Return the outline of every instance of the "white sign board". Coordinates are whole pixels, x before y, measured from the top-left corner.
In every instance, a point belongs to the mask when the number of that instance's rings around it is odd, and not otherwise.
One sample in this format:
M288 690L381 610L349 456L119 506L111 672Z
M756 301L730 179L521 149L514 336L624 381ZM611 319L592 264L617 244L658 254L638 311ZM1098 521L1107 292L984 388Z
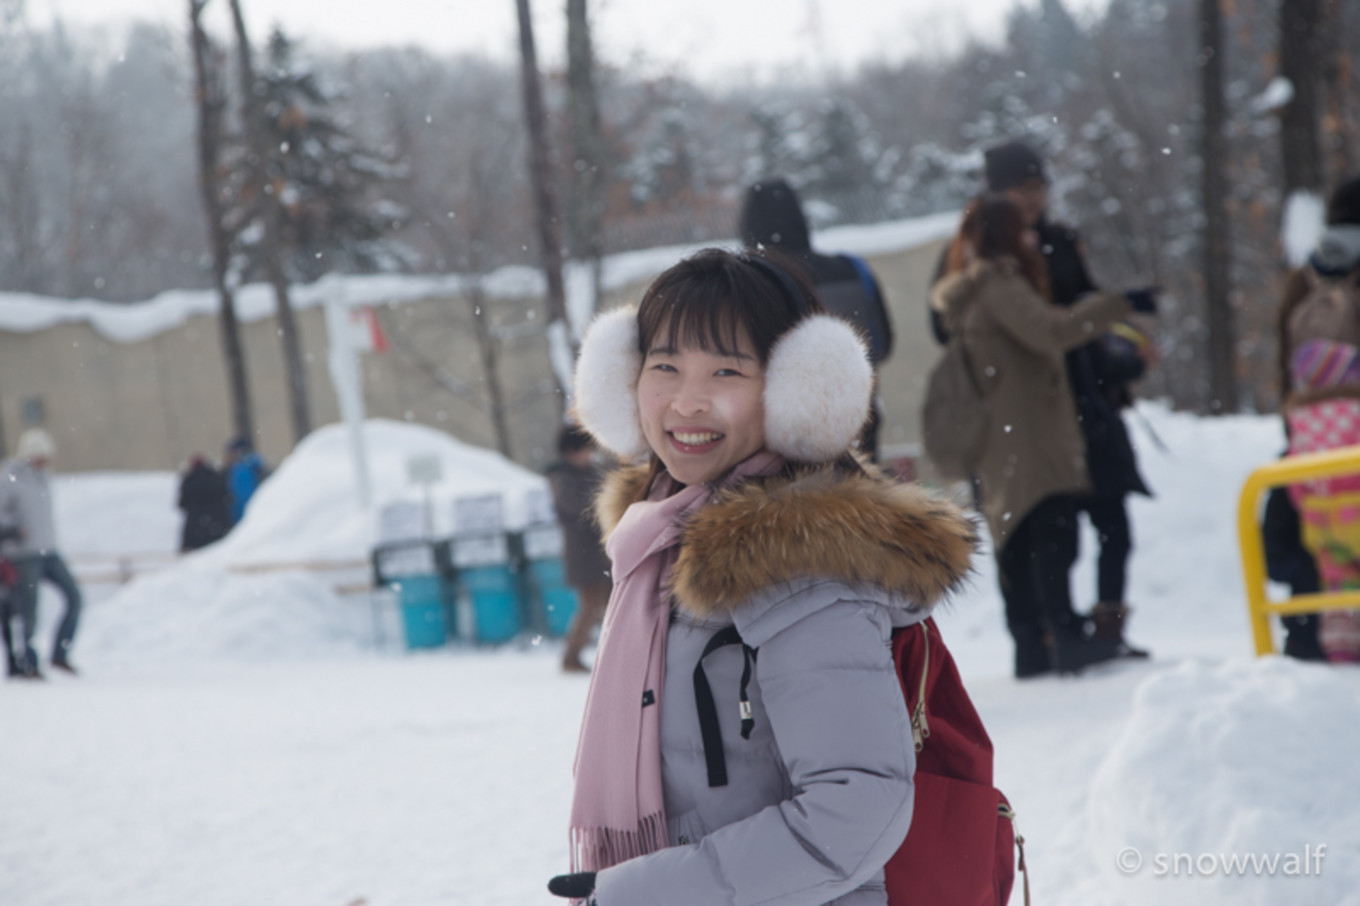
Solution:
M503 503L500 494L458 498L454 500L454 535L489 534L500 533L503 529Z
M555 524L539 526L524 530L523 537L525 556L529 561L560 558L563 554L564 548L564 541L562 529Z
M396 501L384 505L379 513L378 539L380 544L386 544L412 540L420 540L426 538L426 517L424 505L409 501Z
M349 338L351 346L357 352L370 352L375 349L374 326L374 316L371 310L363 308L353 308L348 311Z
M486 566L494 566L506 563L509 559L509 551L506 535L477 536L453 540L451 548L451 554L454 565L460 569L467 569Z
M557 522L557 518L551 492L548 487L531 488L526 494L527 525L553 524Z
M413 484L430 485L439 483L443 477L441 460L437 455L428 454L409 457L406 463L408 480Z
M384 577L391 579L409 576L431 575L437 571L433 549L427 544L413 547L388 550L379 553L379 568Z

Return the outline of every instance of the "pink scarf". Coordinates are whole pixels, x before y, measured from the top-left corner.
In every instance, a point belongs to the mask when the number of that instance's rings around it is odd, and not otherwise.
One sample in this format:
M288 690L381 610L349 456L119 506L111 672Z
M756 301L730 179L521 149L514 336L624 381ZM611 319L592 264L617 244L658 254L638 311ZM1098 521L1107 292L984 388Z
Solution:
M609 537L605 547L612 560L614 585L600 638L578 744L570 833L572 871L597 871L668 846L661 773L660 720L669 612L668 574L678 553L677 544L691 515L714 497L713 485L682 487L663 472L644 501L631 504ZM749 476L771 474L783 466L783 458L764 450L741 463L721 482L725 485Z

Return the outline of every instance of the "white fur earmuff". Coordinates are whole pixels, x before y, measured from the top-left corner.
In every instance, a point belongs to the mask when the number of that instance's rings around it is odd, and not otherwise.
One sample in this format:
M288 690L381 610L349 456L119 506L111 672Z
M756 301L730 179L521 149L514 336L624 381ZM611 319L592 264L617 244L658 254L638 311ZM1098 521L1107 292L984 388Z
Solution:
M868 416L873 387L873 374L866 346L851 324L829 315L815 315L800 322L774 344L766 367L764 398L766 447L790 459L805 462L822 462L836 458L851 446ZM649 452L640 422L636 389L642 364L637 342L636 308L628 305L597 316L585 333L577 362L574 385L576 415L582 425L603 446L624 459L636 459Z
M641 428L636 389L642 366L642 355L638 352L637 309L633 306L624 306L599 315L592 321L584 335L577 360L573 385L575 417L600 445L625 460L641 457L649 450Z
M873 371L865 344L850 323L828 315L817 315L804 319L775 343L766 366L764 397L766 447L789 459L805 462L826 462L844 454L859 434L869 414L873 389Z

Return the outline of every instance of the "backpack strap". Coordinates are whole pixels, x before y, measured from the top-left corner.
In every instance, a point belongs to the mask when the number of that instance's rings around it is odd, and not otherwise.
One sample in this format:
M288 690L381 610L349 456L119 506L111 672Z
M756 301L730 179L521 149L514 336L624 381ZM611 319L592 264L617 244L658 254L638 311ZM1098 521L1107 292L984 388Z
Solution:
M1024 901L1024 906L1031 906L1030 888L1028 871L1024 848L1025 840L1019 830L1015 812L1003 795L998 806L998 816L1011 822L1016 846L1018 851L1018 869L1022 877Z
M929 654L929 629L925 621L917 624L922 631L923 646L923 660L917 701L910 715L910 721L915 752L920 753L924 746L924 741L931 735L926 710L927 679L930 665Z
M851 263L856 273L868 304L867 310L872 311L871 320L877 323L863 325L869 341L874 367L892 355L895 345L895 333L890 309L879 285L870 267L864 259L852 254L841 253L837 257Z
M837 256L853 264L861 283L869 297L875 299L879 298L879 291L877 283L866 261L858 256L847 253L842 253Z
M754 727L753 711L749 699L748 690L752 665L757 655L757 650L745 645L734 624L715 632L700 655L693 674L696 707L707 768L709 788L726 786L728 782L718 711L703 666L703 660L719 648L734 644L742 645L744 664L740 685L740 736L747 740Z

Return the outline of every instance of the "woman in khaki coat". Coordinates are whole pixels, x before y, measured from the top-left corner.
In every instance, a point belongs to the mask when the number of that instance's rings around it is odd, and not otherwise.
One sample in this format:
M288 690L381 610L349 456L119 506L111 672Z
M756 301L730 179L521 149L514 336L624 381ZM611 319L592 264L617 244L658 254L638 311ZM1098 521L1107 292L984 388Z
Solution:
M1090 639L1072 609L1068 573L1077 556L1076 496L1090 491L1085 446L1063 356L1066 351L1085 344L1132 310L1131 300L1122 294L1091 293L1069 309L1050 304L1044 263L1017 205L1000 195L988 195L971 203L949 254L949 274L935 286L931 301L951 335L961 335L975 380L990 408L989 436L977 475L983 512L993 537L1009 628L1016 642L1016 676L1033 676L1053 669L1068 673L1119 655L1119 642Z

